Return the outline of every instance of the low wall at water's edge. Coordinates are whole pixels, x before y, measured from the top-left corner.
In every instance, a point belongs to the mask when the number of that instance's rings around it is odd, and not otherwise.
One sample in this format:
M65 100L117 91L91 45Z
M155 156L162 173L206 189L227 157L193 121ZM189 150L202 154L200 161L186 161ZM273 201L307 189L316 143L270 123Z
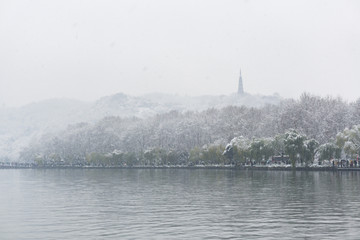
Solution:
M225 166L216 165L216 166L207 165L189 166L183 165L155 166L95 166L80 166L76 165L74 166L68 165L64 165L56 166L58 165L39 166L31 164L17 164L1 165L0 163L0 169L171 169L169 168L176 169L223 169L236 170L259 171L360 171L360 167L351 167L347 168L345 167L341 168L328 166L310 167L297 167L293 168L289 166L233 166L229 165Z

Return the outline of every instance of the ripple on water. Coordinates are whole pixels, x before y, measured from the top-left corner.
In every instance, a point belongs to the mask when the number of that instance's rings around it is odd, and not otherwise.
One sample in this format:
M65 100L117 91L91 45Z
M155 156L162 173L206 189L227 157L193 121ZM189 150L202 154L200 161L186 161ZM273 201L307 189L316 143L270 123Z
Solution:
M158 170L122 170L118 169L78 170L12 170L0 171L0 214L0 239L277 239L281 238L316 239L357 239L357 233L360 228L360 212L358 178L358 173L342 174L322 172L299 173L285 172L252 172L221 170L173 170L168 169Z

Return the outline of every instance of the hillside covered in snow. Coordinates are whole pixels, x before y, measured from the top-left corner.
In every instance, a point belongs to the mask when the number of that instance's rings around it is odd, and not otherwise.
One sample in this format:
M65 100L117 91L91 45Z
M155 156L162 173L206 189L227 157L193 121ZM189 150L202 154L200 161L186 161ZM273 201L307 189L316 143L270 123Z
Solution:
M0 108L0 161L16 161L19 157L19 153L31 143L40 143L44 136L57 135L62 131L66 131L68 125L79 123L95 124L105 117L110 117L128 118L135 117L141 119L145 119L153 117L159 114L165 114L172 111L183 113L187 111L203 111L210 108L219 109L229 106L243 106L259 108L269 104L276 105L280 103L281 99L278 95L268 96L263 96L246 94L241 96L235 94L224 96L200 96L196 97L172 95L155 93L137 97L126 95L122 93L104 97L94 102L83 102L75 100L63 99L52 99L30 104L19 108Z
M201 110L172 110L150 114L146 117L139 117L132 115L119 116L101 113L107 115L96 121L82 121L43 135L38 140L34 141L20 151L20 160L45 164L63 164L128 165L145 165L184 164L204 162L211 164L225 162L223 152L231 143L236 150L229 159L240 161L248 159L255 159L260 160L267 157L284 153L308 162L318 153L320 159L328 159L341 156L354 159L360 150L360 100L348 103L339 98L323 98L303 93L299 100L288 99L280 101L279 104L268 104L258 107L251 107L239 105L212 107ZM91 109L98 107L103 110L112 103L113 97L100 99ZM124 102L133 101L122 95L116 95L116 102L121 101L123 111L129 110ZM139 111L140 106L134 110Z

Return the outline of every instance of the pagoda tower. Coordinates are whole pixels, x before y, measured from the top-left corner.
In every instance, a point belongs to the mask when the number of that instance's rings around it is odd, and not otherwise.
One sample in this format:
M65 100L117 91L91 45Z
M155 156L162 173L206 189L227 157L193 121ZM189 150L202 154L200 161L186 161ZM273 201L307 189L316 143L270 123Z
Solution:
M241 72L241 68L240 70L240 74L238 86L238 95L243 95L244 94L243 85L242 77Z

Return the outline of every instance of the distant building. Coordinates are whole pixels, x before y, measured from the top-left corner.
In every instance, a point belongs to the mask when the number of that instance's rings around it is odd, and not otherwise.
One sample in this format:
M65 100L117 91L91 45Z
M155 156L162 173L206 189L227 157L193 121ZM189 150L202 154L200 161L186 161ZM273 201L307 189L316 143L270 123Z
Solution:
M275 164L282 164L280 163L288 164L290 161L289 155L282 155L284 154L277 156L272 156L271 162Z
M238 86L238 95L243 95L244 93L243 84L241 72L241 68L240 70L240 74Z

